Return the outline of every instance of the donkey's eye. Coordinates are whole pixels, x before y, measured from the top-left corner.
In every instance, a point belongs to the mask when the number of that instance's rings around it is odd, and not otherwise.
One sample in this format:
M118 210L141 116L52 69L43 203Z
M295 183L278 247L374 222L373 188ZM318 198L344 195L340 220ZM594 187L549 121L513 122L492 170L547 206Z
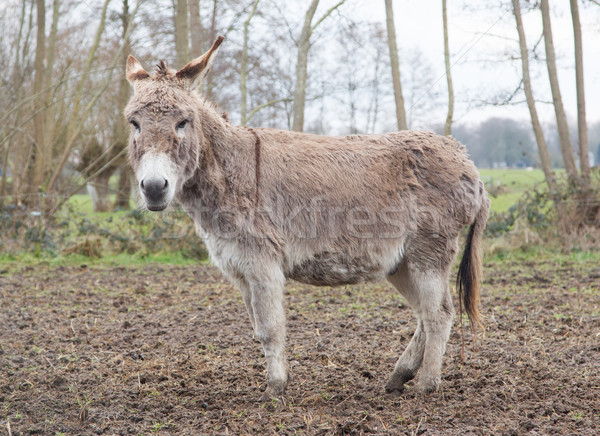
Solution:
M184 120L180 122L179 122L176 127L177 129L181 129L185 128L186 124L187 126L188 120Z
M130 123L136 130L140 130L140 126L138 122L132 119L128 121L130 122Z

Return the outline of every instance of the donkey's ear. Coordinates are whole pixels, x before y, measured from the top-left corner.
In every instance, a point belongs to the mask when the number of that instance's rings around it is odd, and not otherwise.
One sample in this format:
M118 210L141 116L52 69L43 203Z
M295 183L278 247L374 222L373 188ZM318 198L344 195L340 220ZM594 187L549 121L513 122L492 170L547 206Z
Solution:
M126 77L132 86L136 80L140 80L148 78L150 76L144 69L137 59L129 54L126 67Z
M215 58L219 47L224 40L224 36L218 36L210 49L206 53L190 62L176 73L176 77L182 79L186 80L191 88L197 87L204 79L210 70Z

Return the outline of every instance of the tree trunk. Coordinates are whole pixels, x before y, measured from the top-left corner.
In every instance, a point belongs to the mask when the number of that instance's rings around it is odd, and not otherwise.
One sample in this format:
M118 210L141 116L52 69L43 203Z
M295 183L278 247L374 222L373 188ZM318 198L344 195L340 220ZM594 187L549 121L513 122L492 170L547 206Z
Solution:
M121 167L118 182L118 186L117 190L116 197L113 209L118 210L130 210L130 201L132 190L132 185L133 175L128 163L129 162L125 162Z
M254 0L251 11L244 23L243 32L243 46L241 56L240 81L241 103L240 101L241 123L242 127L246 125L248 120L247 115L248 111L247 106L247 85L246 87L247 78L248 45L248 35L250 22L255 13L260 0Z
M210 45L216 39L217 35L217 13L219 4L219 0L213 0L212 5L211 22L210 27L207 31L207 40ZM213 93L214 81L214 74L208 74L202 84L202 88L205 96L210 100L215 100Z
M540 7L542 15L544 40L545 44L546 60L550 83L559 136L561 150L564 164L569 180L573 183L578 183L579 177L575 163L565 111L563 105L558 80L552 34L548 0L541 0Z
M87 189L91 199L94 212L108 212L113 208L110 200L110 191L109 184L110 174L101 174L87 184Z
M34 66L35 78L34 76L33 95L34 93L33 108L34 113L33 122L33 131L35 144L33 154L33 172L28 189L29 193L39 192L42 191L42 183L47 163L45 159L46 154L44 136L44 124L45 115L43 111L45 102L45 98L43 94L46 70L45 69L46 44L45 23L45 0L37 0L36 4L37 20L36 45Z
M443 18L444 46L445 69L448 89L448 110L444 128L444 135L451 135L451 132L453 119L454 99L453 86L451 74L450 62L449 43L448 32L447 9L446 0L442 0Z
M575 57L576 80L577 100L578 139L579 145L580 169L582 178L586 184L590 184L590 168L589 155L588 132L586 118L586 111L584 85L582 43L581 26L579 16L578 5L577 0L570 0L571 12L573 24L574 35Z
M296 81L294 94L292 130L297 131L303 131L306 94L307 69L308 61L308 53L310 49L310 37L317 27L340 6L344 3L345 0L340 1L329 9L313 24L311 24L320 0L312 0L310 5L306 13L301 33L298 42L298 49L296 69Z
M46 163L46 167L43 174L43 180L47 180L50 165L54 157L53 153L57 144L56 131L56 115L54 111L50 110L44 110L44 134L45 146L43 159ZM51 29L48 39L46 70L51 77L54 68L56 44L56 40L58 29L58 23L60 16L60 0L53 0L53 8ZM45 94L44 103L44 107L49 108L55 95L49 89Z
M530 75L529 70L528 52L521 14L519 0L512 0L513 10L513 14L515 17L519 40L520 51L522 63L522 73L524 90L534 133L537 145L540 162L547 183L550 191L554 192L554 175L548 150L541 124L539 120L532 90Z
M188 34L189 36L188 19L188 9L187 0L176 0L176 9L174 18L175 30L176 65L176 68L182 68L186 63L190 61L189 46L189 41Z
M27 159L30 153L30 147L19 147L11 153L13 140L11 137L5 144L6 149L5 153L4 164L2 168L2 185L0 188L0 204L4 203L6 194L8 189L7 175L9 163L9 154L13 155L11 168L12 176L11 190L12 196L11 201L16 204L21 204L22 200L22 183L25 175L23 170L25 166L24 163ZM33 12L34 2L30 3L29 15L27 12L27 2L22 2L18 34L15 46L14 59L14 67L11 82L20 84L14 91L15 92L13 102L22 101L24 90L22 85L23 81L23 69L22 64L23 54L28 51L28 37L26 36L30 31ZM19 106L15 115L15 119L22 119L23 106ZM30 25L24 35L24 29L28 20Z
M298 48L296 70L296 80L294 96L293 113L293 119L292 130L297 131L303 131L306 90L308 52L310 48L311 24L320 0L312 0L310 5L306 13L304 22L298 43Z
M392 70L392 77L396 109L397 125L398 130L407 130L408 128L406 117L405 105L401 85L396 37L395 28L392 5L392 0L385 0L386 20L388 39L388 44L390 55L390 62Z
M117 104L119 108L123 109L127 104L130 94L130 86L126 78L126 66L128 54L131 52L129 37L127 33L128 24L130 19L128 0L123 0L123 8L121 16L122 38L126 48L122 51L120 65L121 63L121 70L119 84L119 91ZM114 206L115 209L128 210L131 192L130 179L130 171L126 156L118 160L118 167L120 167L119 183ZM122 115L116 122L113 141L116 145L114 148L116 154L128 146L128 127L126 121Z
M192 60L202 55L204 52L203 48L204 38L200 15L200 0L189 0L190 24L190 33L191 49L190 56Z

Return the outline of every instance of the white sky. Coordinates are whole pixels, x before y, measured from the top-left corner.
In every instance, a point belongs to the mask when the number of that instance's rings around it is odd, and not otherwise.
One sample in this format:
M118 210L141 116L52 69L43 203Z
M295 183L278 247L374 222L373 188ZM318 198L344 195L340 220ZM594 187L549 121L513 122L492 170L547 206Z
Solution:
M471 2L448 0L449 37L455 98L455 123L474 123L491 116L503 116L523 119L530 117L525 104L496 107L476 107L466 102L478 99L485 100L500 92L511 92L518 86L521 71L515 22L508 3L504 10L493 6L485 9L486 2ZM418 47L431 64L439 81L435 85L443 95L448 95L444 73L442 18L441 0L396 0L393 2L398 46L402 63L402 48ZM576 102L573 35L569 3L565 0L553 0L551 4L552 26L562 98L569 118L574 120L576 116ZM600 15L600 7L589 1L579 1L580 15L582 25L587 118L590 123L600 120ZM370 20L385 23L385 9L383 0L355 0L351 2L352 13ZM545 64L532 62L530 66L536 100L552 101ZM542 29L540 10L529 12L522 10L529 51L541 36ZM554 115L552 105L537 103L538 111L543 121L551 122ZM543 40L536 51L543 60L545 56ZM435 117L443 122L447 108L443 107ZM521 94L515 99L521 101L525 97Z

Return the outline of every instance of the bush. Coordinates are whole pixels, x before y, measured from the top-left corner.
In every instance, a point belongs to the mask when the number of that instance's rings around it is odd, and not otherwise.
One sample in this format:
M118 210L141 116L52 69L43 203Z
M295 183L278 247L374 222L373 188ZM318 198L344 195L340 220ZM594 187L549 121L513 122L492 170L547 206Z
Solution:
M0 214L0 228L3 254L17 254L21 252L32 252L38 257L42 252L52 256L75 253L91 257L101 257L105 254L115 254L126 253L144 256L161 252L179 252L185 257L202 260L208 256L202 240L196 236L190 219L182 212L177 211L157 216L138 210L108 214L81 213L68 202L54 217L46 217L27 211L24 206L4 205Z

